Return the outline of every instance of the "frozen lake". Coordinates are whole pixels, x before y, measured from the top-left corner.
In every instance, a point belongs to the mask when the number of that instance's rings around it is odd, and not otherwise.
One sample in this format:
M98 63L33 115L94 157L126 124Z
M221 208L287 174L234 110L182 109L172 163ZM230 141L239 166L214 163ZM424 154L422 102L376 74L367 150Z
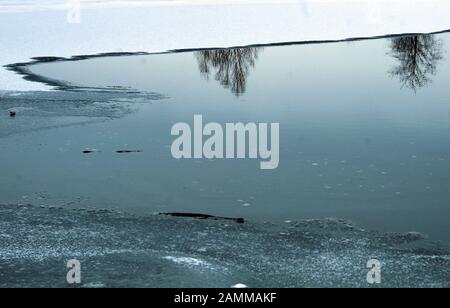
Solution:
M437 32L449 29L450 4L445 0L372 0L368 1L276 0L81 0L79 20L71 20L74 0L0 0L0 143L0 287L66 287L67 260L75 258L82 262L82 287L228 287L239 284L255 287L371 287L367 282L367 260L374 258L382 262L382 287L450 287L450 173L450 75L450 32ZM260 170L260 160L175 160L171 154L171 126L177 122L193 123L194 114L202 114L204 122L278 122L280 126L280 163L275 170ZM176 212L242 218L239 222L227 219L196 219L152 214L160 212ZM424 33L401 38L394 35ZM218 49L232 46L248 47Z
M333 217L347 219L370 229L389 232L417 231L449 244L450 152L449 130L450 108L448 83L450 36L445 34L325 44L316 44L194 51L114 57L100 57L74 61L38 62L28 67L29 78L71 90L90 88L116 90L107 92L8 92L2 95L2 109L16 108L20 113L12 120L3 111L1 117L0 161L4 162L0 176L1 203L26 203L62 206L82 206L119 209L140 214L158 212L192 212L245 218L254 221L282 222L286 220ZM177 122L192 122L194 114L202 114L207 122L280 122L280 165L276 170L262 171L255 160L174 160L169 149L174 137L170 135L171 126ZM118 154L118 150L142 151L137 153ZM94 149L95 153L83 154L85 149Z

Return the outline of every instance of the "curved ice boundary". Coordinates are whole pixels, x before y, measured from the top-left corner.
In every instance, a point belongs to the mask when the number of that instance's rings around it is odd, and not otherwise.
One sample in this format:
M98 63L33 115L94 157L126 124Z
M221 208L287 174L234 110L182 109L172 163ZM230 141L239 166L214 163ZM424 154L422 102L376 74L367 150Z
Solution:
M176 49L160 52L109 52L103 53L78 55L67 57L43 56L45 57L34 57L29 61L13 63L4 65L4 69L14 72L25 80L40 84L45 89L49 89L61 91L94 92L104 91L105 92L120 92L132 94L136 94L140 92L135 89L119 86L115 86L103 88L94 87L83 85L73 84L64 80L60 80L38 74L33 71L33 67L40 64L60 62L73 62L98 58L111 57L124 57L146 55L153 55L175 53L180 53L198 51L235 48L256 48L281 46L300 45L351 42L365 40L371 40L393 38L414 35L419 35L422 33L404 33L402 34L395 34L367 37L356 37L345 39L314 40L310 41L299 41L272 43L246 45L226 47L208 48L196 48ZM437 31L439 32L425 33L428 35L436 35L450 32L450 30Z
M321 0L222 0L218 1L198 0L176 1L82 1L80 23L70 23L67 17L70 8L64 0L53 0L41 1L30 0L20 3L9 1L0 4L0 28L7 29L0 37L0 66L26 61L35 56L50 56L67 57L78 55L128 51L133 52L145 51L151 53L177 49L230 47L281 42L333 41L354 38L364 38L407 33L429 33L450 29L450 3L445 0L337 0L333 1ZM12 72L0 69L1 90L43 90L42 85L25 82ZM56 10L52 9L55 2L61 3Z
M382 287L450 287L450 260L448 248L425 240L418 233L388 234L360 229L343 220L332 219L291 222L281 226L268 223L238 223L161 216L157 215L139 216L107 210L68 209L25 205L0 205L0 287L66 287L66 262L76 257L82 264L82 287L230 287L237 284L244 284L250 287L371 287L366 281L368 259L376 258L382 262Z

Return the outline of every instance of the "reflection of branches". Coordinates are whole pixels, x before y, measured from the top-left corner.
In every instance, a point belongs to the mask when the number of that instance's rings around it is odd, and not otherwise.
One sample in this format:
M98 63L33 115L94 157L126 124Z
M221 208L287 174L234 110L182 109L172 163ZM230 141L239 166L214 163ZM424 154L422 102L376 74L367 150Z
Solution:
M215 79L221 83L225 88L231 88L231 91L237 96L242 95L246 89L246 79L249 73L249 69L253 67L258 56L259 48L234 48L230 49L208 50L195 52L198 63L200 72L208 79L212 71L215 70Z
M436 71L436 65L438 61L442 59L442 43L440 40L436 40L433 35L419 35L417 36L394 38L391 43L391 54L399 61L399 65L390 71L391 76L398 76L403 85L408 87L415 91L418 88L424 87L431 82L430 75L434 75Z

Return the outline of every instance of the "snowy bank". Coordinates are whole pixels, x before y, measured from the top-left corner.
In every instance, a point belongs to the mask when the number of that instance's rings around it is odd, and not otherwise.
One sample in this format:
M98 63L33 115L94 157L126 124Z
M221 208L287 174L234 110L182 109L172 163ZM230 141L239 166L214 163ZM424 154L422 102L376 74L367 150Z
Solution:
M0 65L26 61L31 57L44 56L69 57L75 55L93 54L109 52L153 52L177 49L207 47L224 47L281 42L340 40L350 38L361 38L394 34L435 32L450 29L450 3L446 1L383 0L359 1L311 1L303 0L293 1L231 0L209 1L205 0L173 1L81 1L80 23L70 23L67 18L70 7L65 1L57 0L29 1L0 1L0 26L3 30L0 40L2 48ZM43 86L23 81L12 72L0 69L0 90L40 90Z

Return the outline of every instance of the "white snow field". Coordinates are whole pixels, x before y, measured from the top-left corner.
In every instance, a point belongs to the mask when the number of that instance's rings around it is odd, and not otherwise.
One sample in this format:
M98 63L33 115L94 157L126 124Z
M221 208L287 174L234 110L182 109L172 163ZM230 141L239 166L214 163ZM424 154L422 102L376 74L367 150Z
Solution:
M337 40L395 34L436 32L450 29L450 2L441 0L369 0L329 1L311 0L244 0L202 0L174 1L136 0L132 1L90 0L80 1L80 23L73 16L77 0L30 0L20 1L0 0L0 46L0 65L28 61L31 57L46 56L64 57L111 52L153 52L177 49L211 47L225 47L285 42ZM13 73L1 68L0 73L0 90L43 90L43 85L26 82Z

